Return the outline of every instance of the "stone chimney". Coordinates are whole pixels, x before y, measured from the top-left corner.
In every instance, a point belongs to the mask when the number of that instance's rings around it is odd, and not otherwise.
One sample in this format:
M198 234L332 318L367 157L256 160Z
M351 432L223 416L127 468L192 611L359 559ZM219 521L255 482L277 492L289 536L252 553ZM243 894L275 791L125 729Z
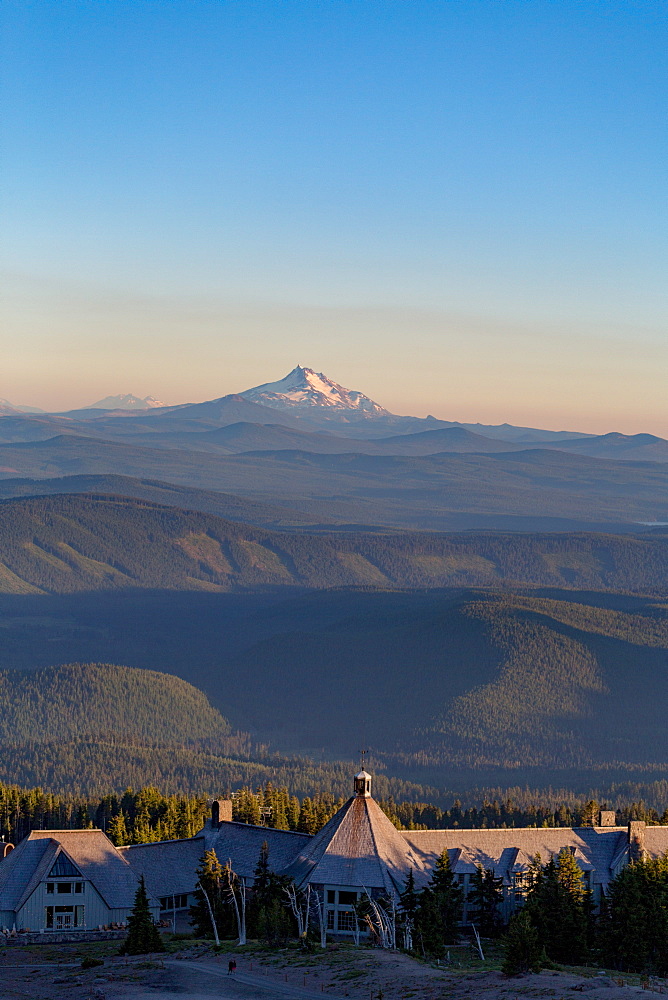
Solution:
M630 821L628 825L628 835L629 855L630 861L640 861L646 856L645 845L645 835L646 823L643 821Z
M612 810L602 810L599 814L599 820L598 827L612 827L616 826L616 813Z
M222 822L232 822L232 801L228 799L213 800L211 807L211 824L214 829L218 828Z

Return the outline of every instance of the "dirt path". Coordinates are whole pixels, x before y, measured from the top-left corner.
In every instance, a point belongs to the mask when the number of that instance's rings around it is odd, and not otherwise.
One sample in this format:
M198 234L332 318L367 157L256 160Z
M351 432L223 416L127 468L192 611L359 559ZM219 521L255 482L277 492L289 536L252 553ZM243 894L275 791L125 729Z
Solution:
M206 945L183 949L179 954L153 960L139 959L127 960L114 955L105 956L102 964L86 971L63 955L50 956L36 948L31 952L19 948L0 954L0 1000L130 1000L268 1000L271 996L281 1000L396 1000L577 1000L581 993L586 1000L638 1000L639 993L649 1000L660 992L668 993L668 984L651 983L652 991L591 970L552 972L509 978L494 969L444 968L421 962L400 953L364 948L335 948L312 954L303 954L293 949L253 951L236 950L228 955L217 955ZM238 965L236 976L227 976L227 960L233 953Z

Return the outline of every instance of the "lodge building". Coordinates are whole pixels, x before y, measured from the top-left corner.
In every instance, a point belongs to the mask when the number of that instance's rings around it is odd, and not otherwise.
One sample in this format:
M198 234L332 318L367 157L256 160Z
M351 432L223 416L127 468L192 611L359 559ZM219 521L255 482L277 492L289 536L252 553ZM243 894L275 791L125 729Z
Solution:
M427 883L438 857L447 849L454 874L462 886L464 901L463 923L469 922L467 899L470 881L479 866L492 870L503 882L503 916L507 919L524 901L531 867L537 855L545 862L565 849L572 853L597 904L612 879L632 859L658 856L668 851L668 826L650 826L634 821L626 827L615 826L615 813L601 812L598 826L575 828L468 829L398 831L371 796L371 776L363 769L354 778L353 795L317 834L309 835L234 822L231 800L214 800L209 820L194 838L115 848L101 830L61 831L34 831L0 862L0 927L7 931L76 932L125 923L131 910L139 878L144 875L154 917L170 918L188 910L197 884L196 869L205 850L213 849L222 865L229 861L236 874L251 886L263 843L268 844L270 869L291 877L299 887L311 886L324 902L328 932L334 935L352 935L354 903L365 894L398 898L412 869L418 890Z

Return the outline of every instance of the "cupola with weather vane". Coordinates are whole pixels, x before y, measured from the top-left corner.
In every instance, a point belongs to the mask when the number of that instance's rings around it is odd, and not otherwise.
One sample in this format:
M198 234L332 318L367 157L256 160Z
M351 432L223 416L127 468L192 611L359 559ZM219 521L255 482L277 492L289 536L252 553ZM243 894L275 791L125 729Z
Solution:
M354 782L354 790L356 796L365 797L371 797L371 775L363 768L355 775Z

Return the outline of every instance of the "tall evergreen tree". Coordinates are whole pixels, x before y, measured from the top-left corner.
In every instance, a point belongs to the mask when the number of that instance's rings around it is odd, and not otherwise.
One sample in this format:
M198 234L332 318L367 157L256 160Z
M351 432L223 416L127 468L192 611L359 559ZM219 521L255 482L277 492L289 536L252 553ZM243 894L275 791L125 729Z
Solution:
M194 894L196 901L189 909L190 922L197 937L213 937L212 918L215 923L220 938L234 936L232 913L226 903L222 878L223 870L214 850L208 850L204 853L196 870L197 880L197 887Z
M412 950L413 946L413 933L415 929L419 903L419 896L415 888L414 874L411 868L403 890L400 894L399 911L400 921L402 926L404 941L404 947L408 950Z
M501 918L499 907L503 900L503 879L495 876L493 869L485 869L479 865L472 877L469 898L469 916L476 925L480 935L487 937L496 937L501 929Z
M270 867L268 842L263 841L254 874L254 880L248 916L250 934L272 943L289 937L292 930L292 921L286 909L287 895L285 890L290 880L273 872Z
M420 894L419 903L416 918L416 929L426 952L439 956L444 953L446 945L454 943L457 937L462 908L462 890L453 873L447 848L437 860L430 882Z
M585 887L582 873L571 851L565 848L556 859L551 858L537 876L527 898L526 908L549 958L559 962L576 963L585 960L589 952L592 934L592 909L590 897Z
M128 921L128 934L120 950L120 954L136 955L164 951L164 945L160 934L153 920L151 913L143 876L142 874L135 896L133 908Z
M655 859L635 862L625 867L610 884L606 909L607 914L602 933L604 958L611 966L624 970L639 972L655 972L662 976L668 974L668 856Z

